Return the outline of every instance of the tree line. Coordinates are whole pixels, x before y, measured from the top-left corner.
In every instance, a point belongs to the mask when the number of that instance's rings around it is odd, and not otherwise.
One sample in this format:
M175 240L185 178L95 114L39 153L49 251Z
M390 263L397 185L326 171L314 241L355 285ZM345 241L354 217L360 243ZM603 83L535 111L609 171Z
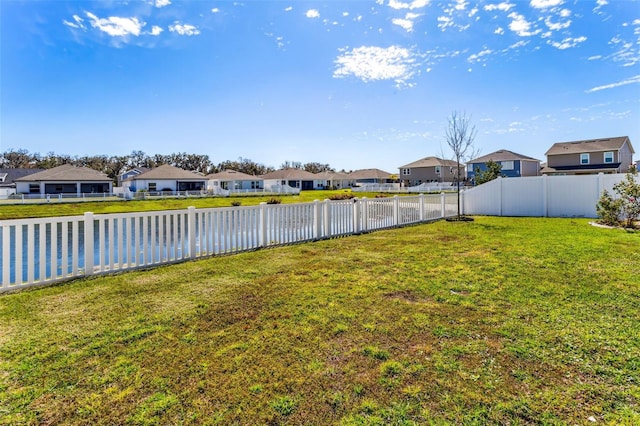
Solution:
M63 155L50 152L45 155L30 152L24 149L8 150L0 154L0 168L27 168L48 169L67 164L78 166L84 166L101 172L105 174L116 182L118 175L127 170L144 167L150 169L166 164L206 175L227 170L233 170L251 175L262 175L275 170L274 168L242 157L235 161L229 160L214 164L208 155L198 154L192 154L184 152L164 155L160 154L149 155L141 151L132 151L130 155L116 156L101 155L85 156L77 156ZM305 163L290 161L285 161L280 168L295 168L314 173L334 170L330 165L313 162Z

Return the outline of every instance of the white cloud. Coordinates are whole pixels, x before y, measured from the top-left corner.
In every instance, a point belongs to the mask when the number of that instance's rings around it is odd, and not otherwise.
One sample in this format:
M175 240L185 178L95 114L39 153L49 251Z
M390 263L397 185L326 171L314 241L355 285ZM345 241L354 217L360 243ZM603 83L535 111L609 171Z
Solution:
M550 17L546 17L545 19L545 23L549 29L553 31L557 31L562 29L566 29L570 27L571 25L571 20L569 20L563 23L556 23L552 22Z
M188 24L182 24L175 22L174 24L169 26L169 31L182 35L190 36L199 35L200 31L195 26Z
M341 78L353 76L365 82L384 80L393 80L399 86L412 86L408 82L415 74L419 66L417 59L420 56L408 49L398 46L391 46L387 48L372 46L364 46L348 51L343 50L340 56L335 60L336 68L333 74L334 78Z
M551 41L547 41L547 43L560 50L564 50L570 48L576 47L578 44L583 42L587 40L587 38L583 36L576 38L566 38L564 39L560 42Z
M416 14L410 12L406 14L404 19L400 18L398 18L392 19L392 23L399 26L403 28L408 32L413 32L414 20L421 16L420 14Z
M561 5L563 2L563 0L531 0L530 5L534 8L540 9L544 9Z
M494 31L494 34L503 35L505 32L503 28L499 27Z
M318 10L314 9L310 9L305 14L307 18L319 18L320 16L320 14Z
M506 2L501 2L503 3L495 4L484 5L484 10L489 11L499 10L502 11L507 12L516 5Z
M402 9L407 9L411 10L421 8L423 8L429 4L430 0L416 0L407 3L396 0L389 0L388 6L392 8L397 10Z
M96 28L112 36L118 36L122 37L130 35L139 36L142 28L146 24L134 17L130 18L115 17L103 18L99 18L95 15L89 12L86 12L87 17L90 19L92 27Z
M484 56L490 55L490 54L494 52L490 49L486 49L478 53L470 55L467 59L468 62L472 63L476 63L482 61Z
M73 15L73 18L75 22L71 22L66 20L63 20L63 24L72 28L86 30L86 26L84 25L84 21L81 17L77 15Z
M167 6L171 4L171 1L169 0L155 0L155 5L157 8L161 8Z
M510 30L514 32L520 36L530 36L538 34L541 30L530 31L531 27L531 23L526 20L525 17L515 12L512 12L507 16L513 20L509 25Z
M289 6L285 8L284 11L289 12L293 10L293 7L291 6Z
M438 28L439 28L444 31L445 29L454 25L453 19L451 17L445 16L441 16L437 18L438 24L437 23Z
M401 27L407 31L408 32L412 32L413 30L413 26L414 22L412 20L397 18L393 19L392 18L392 23Z
M218 8L212 8L211 11L213 13L219 13L220 11L220 9Z
M618 82L592 88L588 90L586 90L586 93L590 93L598 91L603 90L614 88L630 84L640 83L640 75L638 75L628 79Z
M163 30L161 27L157 26L153 26L151 30L150 35L156 36L160 35L163 31Z

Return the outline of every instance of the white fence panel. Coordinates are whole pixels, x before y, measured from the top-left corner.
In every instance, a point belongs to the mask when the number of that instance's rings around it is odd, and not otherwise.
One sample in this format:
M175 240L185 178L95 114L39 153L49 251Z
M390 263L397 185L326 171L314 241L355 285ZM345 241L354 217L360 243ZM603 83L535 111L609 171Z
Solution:
M501 203L501 216L545 216L545 207L543 202L544 180L537 177L521 177L523 178L504 179L500 179L502 188Z
M206 209L190 208L183 210L94 215L90 211L81 216L0 221L0 292L36 285L40 285L77 277L107 273L176 262L213 255L239 252L263 247L335 237L437 219L457 214L456 194L439 194L402 197L329 201L282 205L267 205Z
M464 213L470 215L521 216L576 217L596 217L596 205L604 189L612 192L615 184L625 179L626 174L599 174L592 175L543 176L537 177L507 178L500 178L467 190L463 192L464 206Z

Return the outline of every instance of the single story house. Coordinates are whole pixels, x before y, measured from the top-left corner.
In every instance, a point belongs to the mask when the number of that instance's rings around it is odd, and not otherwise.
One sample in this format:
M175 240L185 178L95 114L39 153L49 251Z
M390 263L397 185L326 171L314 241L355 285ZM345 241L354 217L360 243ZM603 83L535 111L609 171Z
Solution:
M554 143L546 153L547 159L546 167L541 172L546 175L566 175L606 173L626 173L633 162L634 150L628 136L568 142Z
M355 180L351 177L349 173L329 171L322 172L316 173L316 178L320 180L322 184L323 189L340 189L349 188L355 185Z
M199 174L166 164L128 178L123 181L123 187L132 192L146 191L151 192L165 192L204 191L207 187L207 178Z
M467 178L473 180L477 170L483 171L487 170L487 162L492 161L501 165L501 174L505 177L515 177L536 176L540 176L540 160L504 149L502 149L467 162Z
M112 180L104 173L85 167L78 167L68 164L67 164L20 177L14 180L16 187L16 192L23 194L36 194L40 195L53 194L73 194L80 196L83 194L97 194L112 193Z
M361 169L349 173L349 175L356 185L367 184L380 184L393 183L398 180L391 174L387 172L383 171L379 169Z
M118 186L122 186L123 181L127 179L138 175L148 171L150 170L150 168L144 167L137 167L129 169L128 169L118 175Z
M399 174L402 185L406 187L418 186L424 183L452 183L456 181L458 163L456 161L443 159L434 156L430 156L399 167L400 172ZM465 165L460 165L462 171Z
M324 184L323 180L319 178L314 174L301 169L290 168L273 171L262 175L264 182L264 188L269 189L273 186L288 186L302 190L306 190L323 189Z
M43 169L31 168L0 168L0 198L7 198L8 196L16 193L16 185L15 180L19 178L43 171Z
M233 191L236 190L242 191L243 190L260 190L264 188L264 178L247 174L233 170L224 170L224 171L207 175L207 190L215 192L220 189Z

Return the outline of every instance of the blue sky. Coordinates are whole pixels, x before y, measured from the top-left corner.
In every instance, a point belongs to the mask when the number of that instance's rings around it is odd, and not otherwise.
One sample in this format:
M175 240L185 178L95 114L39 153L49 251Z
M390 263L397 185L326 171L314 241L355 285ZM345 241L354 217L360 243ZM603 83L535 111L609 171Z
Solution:
M483 155L502 148L545 160L544 153L554 142L628 135L640 155L640 1L586 1L548 0L514 1L312 1L32 1L1 0L0 9L0 151L25 148L31 152L77 155L126 155L137 149L151 155L184 152L209 155L214 163L243 157L276 168L285 161L328 163L338 169L380 168L389 172L425 156L448 154L444 137L447 118L453 111L465 111L477 128L476 146Z

